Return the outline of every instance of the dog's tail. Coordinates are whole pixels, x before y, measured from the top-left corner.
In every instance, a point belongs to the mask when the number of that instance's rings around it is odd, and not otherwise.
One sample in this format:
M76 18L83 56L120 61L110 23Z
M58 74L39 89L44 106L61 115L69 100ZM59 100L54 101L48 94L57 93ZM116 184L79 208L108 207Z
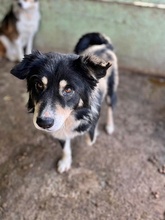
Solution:
M76 54L80 54L81 53L85 50L91 46L104 44L108 45L109 49L114 50L113 46L111 42L110 38L102 34L97 32L92 32L94 33L88 33L82 36L79 40L74 49L74 51Z

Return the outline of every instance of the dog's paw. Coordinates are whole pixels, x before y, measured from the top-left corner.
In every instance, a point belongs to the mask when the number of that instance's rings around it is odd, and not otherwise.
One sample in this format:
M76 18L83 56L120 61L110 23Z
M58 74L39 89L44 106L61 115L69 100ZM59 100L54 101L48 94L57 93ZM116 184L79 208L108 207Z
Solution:
M106 125L105 129L108 134L111 135L114 131L114 126L112 125Z
M68 171L71 167L72 160L70 156L66 157L67 156L64 157L60 160L58 162L57 169L59 173L62 173Z

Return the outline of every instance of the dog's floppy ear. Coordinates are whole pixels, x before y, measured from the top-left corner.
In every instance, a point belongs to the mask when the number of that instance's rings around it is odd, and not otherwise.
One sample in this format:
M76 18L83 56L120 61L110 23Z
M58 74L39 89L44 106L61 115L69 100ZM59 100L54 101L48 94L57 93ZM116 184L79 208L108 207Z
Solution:
M9 72L13 75L18 78L22 80L26 78L28 75L31 68L36 60L41 58L43 54L42 53L38 51L34 51L32 54L26 55L24 56L23 60L14 67L13 68L13 69Z
M89 71L88 73L96 79L99 79L105 76L106 74L107 69L112 65L110 62L107 62L93 55L83 55L85 56L81 56L77 59L79 59L81 63L81 67L85 69L88 69Z

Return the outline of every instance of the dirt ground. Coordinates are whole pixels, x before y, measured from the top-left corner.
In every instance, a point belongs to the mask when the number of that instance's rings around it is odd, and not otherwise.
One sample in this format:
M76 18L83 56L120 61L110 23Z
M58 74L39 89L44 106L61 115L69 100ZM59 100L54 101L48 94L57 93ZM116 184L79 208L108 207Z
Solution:
M0 219L3 220L165 220L165 103L165 79L124 72L120 70L120 83L118 91L118 103L114 112L116 129L112 136L108 136L104 131L104 126L106 119L106 110L103 106L99 128L100 134L96 143L92 146L87 146L82 136L72 141L73 149L73 160L72 169L67 173L61 175L56 172L56 164L61 155L61 149L59 143L48 134L35 129L32 122L32 115L28 114L25 107L25 95L26 89L25 82L18 80L8 73L14 65L5 61L0 63Z

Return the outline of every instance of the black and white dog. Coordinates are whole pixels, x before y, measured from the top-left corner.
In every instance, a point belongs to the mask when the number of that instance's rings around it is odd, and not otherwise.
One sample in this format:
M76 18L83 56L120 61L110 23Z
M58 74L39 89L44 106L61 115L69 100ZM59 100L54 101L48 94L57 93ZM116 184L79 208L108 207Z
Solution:
M60 53L43 53L36 51L29 55L26 55L22 62L16 65L11 71L12 74L20 79L27 79L27 88L29 93L28 110L33 113L33 121L36 128L42 130L49 132L60 141L63 149L63 154L62 158L58 163L58 171L61 173L70 169L72 161L72 158L70 142L75 136L87 133L91 143L95 142L96 133L96 129L100 113L101 105L106 94L108 95L108 102L111 106L111 98L110 93L113 82L110 81L109 75L111 78L110 62L99 58L93 55L60 54ZM108 118L107 128L111 130L111 123Z
M30 54L32 51L34 37L36 33L38 30L40 18L39 4L39 0L15 0L12 4L10 9L1 22L0 27L0 58L4 57L10 60L11 61L20 61L23 59L24 55L24 48L25 50L25 54Z

